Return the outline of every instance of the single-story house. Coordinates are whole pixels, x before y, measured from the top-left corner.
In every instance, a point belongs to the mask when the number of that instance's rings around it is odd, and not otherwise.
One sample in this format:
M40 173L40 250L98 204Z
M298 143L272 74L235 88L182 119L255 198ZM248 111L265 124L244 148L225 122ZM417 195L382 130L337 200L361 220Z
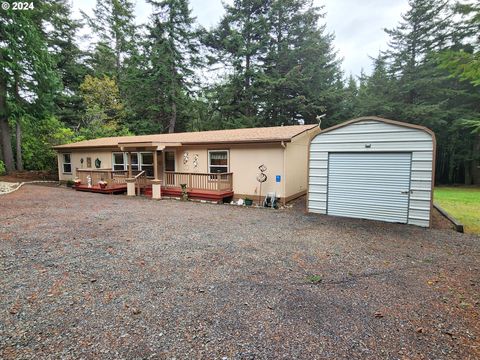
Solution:
M154 197L159 198L159 193L155 193L155 184L160 189L162 195L179 196L181 192L180 184L185 184L190 197L202 199L217 200L248 197L257 202L267 193L272 192L284 203L307 193L308 151L309 142L320 130L318 125L295 125L287 126L162 134L102 138L61 145L54 147L58 154L58 165L59 181L78 180L77 190L108 192L126 191L130 183L135 193L135 187L141 192L140 185L148 192L153 183Z

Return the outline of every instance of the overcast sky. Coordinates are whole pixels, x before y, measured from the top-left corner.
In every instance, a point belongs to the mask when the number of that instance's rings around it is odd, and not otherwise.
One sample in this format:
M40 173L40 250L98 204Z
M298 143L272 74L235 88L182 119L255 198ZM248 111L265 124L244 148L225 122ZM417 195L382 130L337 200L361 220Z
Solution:
M334 33L335 37L334 45L343 61L343 67L346 77L350 74L359 75L362 68L369 74L371 69L371 63L369 56L377 56L378 52L387 48L388 38L382 29L395 27L400 19L400 15L408 10L408 0L313 0L317 6L324 4L325 20L328 32ZM221 0L190 0L191 7L194 15L199 23L208 29L216 24L224 13ZM136 15L138 24L147 22L152 9L142 0L136 0ZM73 0L74 15L79 16L81 10L89 13L95 5L95 0Z

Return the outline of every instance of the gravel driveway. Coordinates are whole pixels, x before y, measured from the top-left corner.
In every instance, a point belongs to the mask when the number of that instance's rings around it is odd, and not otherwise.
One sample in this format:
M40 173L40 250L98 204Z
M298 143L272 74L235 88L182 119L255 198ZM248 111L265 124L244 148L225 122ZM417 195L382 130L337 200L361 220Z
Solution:
M28 185L18 191L0 198L0 358L129 359L343 359L370 358L397 359L478 359L480 355L480 237L444 230L427 230L411 226L304 214L296 209L278 211L165 200L157 202L147 199L76 192L68 189Z

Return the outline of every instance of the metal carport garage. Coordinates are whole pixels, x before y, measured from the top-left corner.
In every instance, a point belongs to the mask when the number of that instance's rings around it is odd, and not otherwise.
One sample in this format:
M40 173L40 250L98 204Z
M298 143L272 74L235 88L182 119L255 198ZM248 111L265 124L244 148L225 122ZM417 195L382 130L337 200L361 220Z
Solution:
M307 208L309 212L333 215L412 224L426 227L430 226L435 149L435 137L432 131L424 127L376 117L363 117L323 130L311 140L309 151L309 183Z

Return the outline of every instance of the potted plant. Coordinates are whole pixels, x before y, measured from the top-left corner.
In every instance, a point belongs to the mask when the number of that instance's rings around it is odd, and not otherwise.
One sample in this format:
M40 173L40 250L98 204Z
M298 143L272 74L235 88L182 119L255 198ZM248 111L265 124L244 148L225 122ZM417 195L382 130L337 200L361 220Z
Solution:
M251 206L253 204L253 200L247 197L245 197L244 200L244 204L247 206Z
M101 189L105 189L106 188L108 183L106 181L102 180L101 179L98 183Z
M69 179L69 180L66 181L66 186L72 188L75 184L75 182L74 181Z
M180 198L184 201L187 201L188 199L187 184L180 184L182 193L182 198Z
M81 183L81 179L77 178L75 178L74 181L74 186L76 187L80 185Z

